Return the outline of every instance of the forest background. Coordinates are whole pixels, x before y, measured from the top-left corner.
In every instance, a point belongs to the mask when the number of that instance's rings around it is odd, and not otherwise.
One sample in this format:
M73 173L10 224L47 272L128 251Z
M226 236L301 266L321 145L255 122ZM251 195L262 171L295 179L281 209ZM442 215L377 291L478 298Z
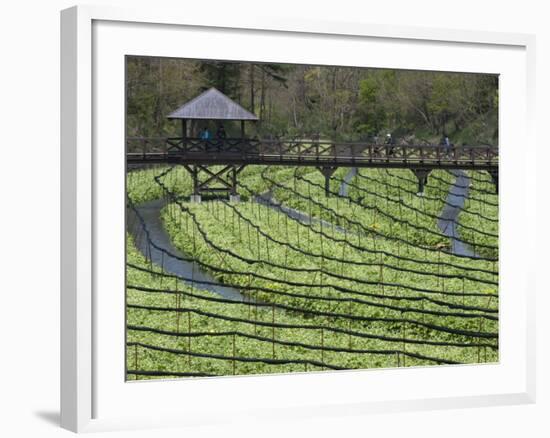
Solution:
M206 89L215 87L259 117L259 121L247 129L248 136L263 138L307 138L316 137L338 141L371 141L382 142L389 132L398 144L437 144L445 134L454 145L498 145L498 75L397 70L367 68L214 61L143 57L127 57L126 83L127 109L127 136L132 137L156 137L180 135L180 124L165 117L171 112ZM210 122L198 122L192 125L192 135L197 136L200 129L206 126L215 131L216 127ZM229 137L238 136L239 128L238 123L225 123L225 128Z

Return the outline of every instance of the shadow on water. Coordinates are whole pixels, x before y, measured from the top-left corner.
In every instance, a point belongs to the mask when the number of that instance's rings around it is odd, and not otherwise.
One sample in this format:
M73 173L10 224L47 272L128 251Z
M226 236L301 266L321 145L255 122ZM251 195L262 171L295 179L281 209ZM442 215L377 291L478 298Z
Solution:
M475 258L479 257L468 245L461 241L457 229L458 217L464 206L465 201L468 196L470 180L466 173L461 170L454 170L450 172L456 177L454 184L450 187L445 206L438 221L438 227L444 235L448 236L451 240L451 250L453 254Z
M161 217L161 211L166 204L166 200L160 199L140 204L135 206L136 211L130 207L127 208L127 231L133 236L136 246L145 258L162 267L165 272L184 278L189 278L196 281L217 282L215 278L203 271L197 263L183 260L175 257L187 258L172 243L163 225ZM226 299L236 301L255 302L252 298L247 297L237 289L217 284L213 285L190 282L188 283L196 288L216 293ZM157 247L150 245L143 227L147 230L151 240ZM137 214L142 218L143 224L139 219ZM162 252L159 248L163 248L166 252Z

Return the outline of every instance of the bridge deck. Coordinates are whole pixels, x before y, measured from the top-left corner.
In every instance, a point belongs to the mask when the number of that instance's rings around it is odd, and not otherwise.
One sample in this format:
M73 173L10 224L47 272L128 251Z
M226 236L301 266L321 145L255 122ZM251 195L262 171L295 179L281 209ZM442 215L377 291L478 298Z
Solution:
M173 138L128 138L127 143L127 164L161 163L209 165L223 164L240 165L250 164L329 167L366 167L444 169L463 169L498 170L498 147L486 146L469 146L449 147L434 145L381 145L365 143L348 143L326 142L235 139L210 140Z

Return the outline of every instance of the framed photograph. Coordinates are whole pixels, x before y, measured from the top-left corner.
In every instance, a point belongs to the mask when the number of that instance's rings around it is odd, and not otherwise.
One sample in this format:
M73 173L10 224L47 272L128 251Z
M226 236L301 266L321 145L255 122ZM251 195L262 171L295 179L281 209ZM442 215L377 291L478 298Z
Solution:
M536 150L532 140L534 39L530 35L380 26L370 24L264 19L236 22L166 12L76 7L62 11L62 322L62 426L75 432L201 424L249 418L295 417L525 403L534 402L534 343L533 278L528 257L535 228L527 207L534 205L535 176L528 159Z

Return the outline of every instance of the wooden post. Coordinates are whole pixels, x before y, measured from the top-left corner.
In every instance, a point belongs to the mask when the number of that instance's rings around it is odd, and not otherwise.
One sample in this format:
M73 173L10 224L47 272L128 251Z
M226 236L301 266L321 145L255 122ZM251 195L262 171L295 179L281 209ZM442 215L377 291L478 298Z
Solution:
M193 184L193 192L195 196L198 196L199 194L198 173L198 169L197 166L192 166L192 170L193 170L192 174Z
M499 175L498 168L496 168L488 171L495 186L495 191L497 195L499 192L498 188L499 182Z
M230 172L231 172L231 194L232 196L236 196L237 194L237 167L235 166L233 166Z
M337 167L320 167L318 168L324 176L325 178L325 194L328 198L330 195L330 178L332 175L337 169Z
M418 194L423 194L424 192L424 188L428 181L428 175L430 174L431 170L432 169L411 169L413 173L414 173L418 180Z
M245 137L245 124L244 120L241 120L241 139L244 139Z

